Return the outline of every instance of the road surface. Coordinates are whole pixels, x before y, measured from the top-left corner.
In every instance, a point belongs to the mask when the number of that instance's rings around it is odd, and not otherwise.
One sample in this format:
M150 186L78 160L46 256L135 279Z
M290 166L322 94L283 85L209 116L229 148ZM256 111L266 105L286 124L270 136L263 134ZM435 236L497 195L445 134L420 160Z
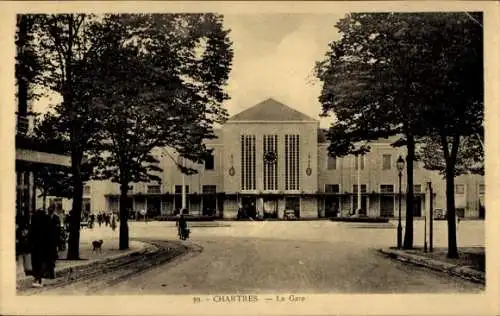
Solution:
M154 268L109 287L102 286L88 294L84 286L71 286L44 292L48 294L77 294L130 295L139 294L162 295L166 294L275 293L361 293L451 293L456 292L477 293L483 290L481 285L389 259L378 253L377 248L391 246L395 231L393 227L379 225L374 227L328 222L237 222L228 227L192 227L192 239L185 243L195 250L168 263ZM131 224L132 237L175 239L175 228L171 223L152 222ZM465 230L475 235L468 239L468 245L474 245L482 240L480 235L484 234L481 222L470 222ZM467 238L462 236L464 243Z

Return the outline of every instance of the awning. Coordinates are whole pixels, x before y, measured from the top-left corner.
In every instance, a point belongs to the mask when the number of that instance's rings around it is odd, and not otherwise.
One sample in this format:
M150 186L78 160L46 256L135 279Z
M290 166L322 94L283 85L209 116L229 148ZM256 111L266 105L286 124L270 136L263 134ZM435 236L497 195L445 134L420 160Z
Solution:
M55 165L69 167L71 166L71 158L69 155L65 155L45 152L26 149L21 149L19 147L16 151L16 160L23 162L26 162L40 164Z
M458 209L463 209L467 208L467 204L465 200L466 199L459 199L455 198L455 208Z

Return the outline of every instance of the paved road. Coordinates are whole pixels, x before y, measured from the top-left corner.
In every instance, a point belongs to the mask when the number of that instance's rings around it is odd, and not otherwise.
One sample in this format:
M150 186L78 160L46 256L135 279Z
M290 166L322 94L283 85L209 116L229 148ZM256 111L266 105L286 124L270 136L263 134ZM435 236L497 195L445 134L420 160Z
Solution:
M480 285L427 270L393 261L379 254L377 248L392 245L395 230L391 227L379 228L362 228L358 226L327 222L255 222L251 223L232 223L230 227L192 227L194 237L186 243L200 250L188 254L173 261L133 277L109 288L104 288L93 294L189 294L297 292L306 293L424 293L477 292L482 290ZM175 238L175 229L171 223L153 223L132 223L131 231L133 237ZM477 235L483 234L479 223L471 222L469 229L475 235L469 239L468 245L478 243ZM80 294L84 289L79 288L59 289L57 294Z

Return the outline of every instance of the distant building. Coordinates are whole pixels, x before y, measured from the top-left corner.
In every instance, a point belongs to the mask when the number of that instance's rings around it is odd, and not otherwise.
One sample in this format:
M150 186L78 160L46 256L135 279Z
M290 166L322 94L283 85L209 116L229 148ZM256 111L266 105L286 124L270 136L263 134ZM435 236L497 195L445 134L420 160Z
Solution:
M361 215L395 217L398 213L398 173L395 162L399 156L406 156L405 148L393 148L390 144L394 139L384 139L370 143L371 151L357 161L354 156L334 158L327 156L328 143L318 121L272 99L268 99L230 118L221 129L216 130L217 139L206 141L207 146L213 149L213 153L203 165L190 165L200 170L198 174L185 177L188 210L192 214L215 215L227 218L236 218L239 208L244 209L246 215L283 218L286 210L304 218L347 216L355 213L358 208L357 203L358 167L361 190ZM153 153L160 161L162 183L133 183L128 200L128 208L135 212L145 208L151 216L172 214L182 206L182 175L172 160L176 154L166 149L158 149ZM484 177L473 175L466 175L455 178L456 212L463 217L484 217ZM431 181L435 193L434 208L446 209L445 182L442 176L437 173L423 169L421 163L415 163L414 182L415 201L413 211L416 217L423 216L424 210L428 205L427 182ZM105 211L119 211L119 185L108 181L89 181L84 190L84 202L92 212ZM406 191L406 171L403 171L402 192ZM405 198L403 193L402 216L406 214Z

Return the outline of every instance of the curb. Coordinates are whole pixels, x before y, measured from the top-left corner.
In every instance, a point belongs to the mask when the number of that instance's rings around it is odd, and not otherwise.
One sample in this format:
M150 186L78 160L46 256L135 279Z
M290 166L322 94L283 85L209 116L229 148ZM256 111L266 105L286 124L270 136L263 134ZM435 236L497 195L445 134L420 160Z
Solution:
M379 249L379 252L393 259L406 263L410 263L419 266L425 267L435 271L447 273L447 274L459 277L463 279L477 283L485 284L485 273L474 269L468 266L462 266L428 258L420 255L404 253L405 252L389 249Z
M113 264L118 263L122 261L127 261L134 257L138 257L143 254L148 252L157 250L158 248L151 244L144 242L142 242L146 245L139 249L125 254L122 254L100 260L93 260L88 262L84 262L75 266L70 266L58 269L56 267L55 275L56 279L64 278L67 279L73 278L72 279L84 277L92 273L96 268L109 264ZM31 276L24 276L16 281L16 291L23 290L30 287L33 281Z
M148 246L141 249L117 258L109 258L112 260L102 260L95 264L83 266L79 266L79 271L74 270L75 274L68 277L58 277L55 283L48 284L42 289L33 289L29 288L17 290L19 295L35 295L48 290L59 288L61 289L76 284L84 285L83 295L91 294L103 288L112 286L132 276L140 274L155 266L167 263L190 252L200 252L203 248L198 247L191 245L184 245L179 242L173 242L174 245L170 245L171 241L161 240L140 240Z

